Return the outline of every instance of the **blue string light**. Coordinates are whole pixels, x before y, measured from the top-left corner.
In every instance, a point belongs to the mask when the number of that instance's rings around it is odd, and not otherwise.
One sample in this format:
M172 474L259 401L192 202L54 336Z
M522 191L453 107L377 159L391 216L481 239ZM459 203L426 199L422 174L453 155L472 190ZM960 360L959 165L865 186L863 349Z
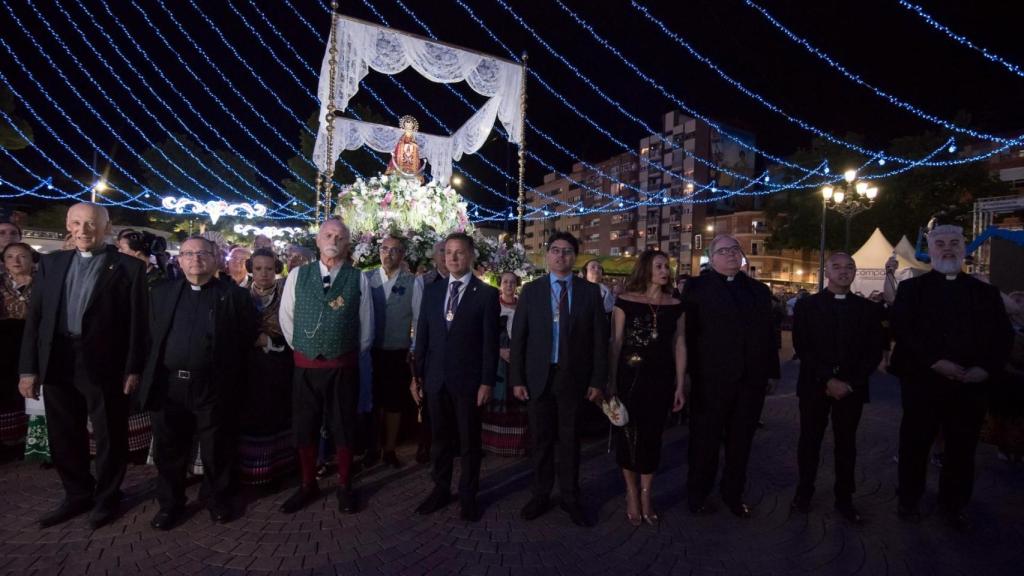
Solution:
M977 45L966 37L955 33L947 27L939 22L928 13L920 6L904 0L897 0L899 5L915 13L932 27L941 32L953 40L962 45L980 53L987 59L1002 66L1017 76L1024 77L1024 70L1019 66L1010 62L1003 58Z
M1013 142L1019 143L1020 139L1008 139L962 127L926 112L910 103L884 91L872 85L814 46L807 40L795 34L769 13L766 9L750 0L745 0L746 5L756 10L775 27L791 40L853 82L867 89L897 107L907 111L927 121L945 128L951 131L971 136L975 138L1001 143ZM663 23L651 15L648 9L633 1L633 5L659 27L664 27Z
M82 33L78 26L62 8L58 6L69 19L79 34L129 96L152 118L156 125L166 132L187 154L225 186L249 202L256 202L233 187L216 173L210 170L184 146L142 102L138 100L133 91L122 79ZM103 96L118 113L142 138L150 146L172 167L209 195L214 195L212 191L201 184L191 175L164 153L131 119L108 94L107 90L100 90ZM53 29L48 20L38 11L34 5L30 5L34 12L50 33L89 81L95 85L100 84L58 34ZM76 95L92 110L91 106L70 82L52 59L30 35L30 40ZM131 152L141 160L156 175L173 187L175 186L167 177L145 160L143 156L119 139L126 147ZM274 200L260 191L263 196L273 201ZM21 25L20 21L15 17L16 22ZM280 210L281 204L275 202ZM295 211L290 211L293 216Z

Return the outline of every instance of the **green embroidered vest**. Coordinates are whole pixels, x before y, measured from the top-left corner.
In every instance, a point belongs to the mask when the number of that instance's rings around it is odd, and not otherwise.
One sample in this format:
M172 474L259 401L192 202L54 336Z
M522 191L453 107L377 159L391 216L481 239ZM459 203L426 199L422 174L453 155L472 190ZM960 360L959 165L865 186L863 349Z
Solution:
M342 266L328 291L324 293L319 263L311 263L300 268L296 284L294 314L293 348L308 358L334 359L360 348L360 328L359 311L361 294L360 289L360 272L348 263Z

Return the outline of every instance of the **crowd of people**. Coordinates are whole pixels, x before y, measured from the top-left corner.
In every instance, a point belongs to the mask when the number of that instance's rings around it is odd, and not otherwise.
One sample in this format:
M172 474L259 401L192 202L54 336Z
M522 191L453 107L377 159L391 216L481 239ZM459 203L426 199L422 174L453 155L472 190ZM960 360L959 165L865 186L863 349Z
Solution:
M350 229L340 220L325 220L316 236L316 256L296 247L280 258L266 239L227 251L203 236L188 237L172 263L161 261L162 240L146 232L122 231L110 246L111 222L103 207L81 202L66 213L71 248L41 256L21 240L17 226L1 223L2 260L0 444L49 459L66 493L60 506L39 519L44 528L87 513L90 526L97 528L117 518L127 464L149 455L157 470L155 529L169 530L182 521L188 475L202 469L201 498L215 523L230 522L238 512L233 500L238 483L277 487L297 470L299 485L279 507L282 514L296 513L318 499L325 461L334 461L338 511L352 514L361 509L355 478L360 467L404 465L396 451L405 414L416 414L417 461L431 463L433 487L414 512L431 514L451 503L455 457L461 461L457 493L461 519L478 521L481 460L485 452L508 456L529 456L532 468L531 497L520 513L529 522L550 510L557 479L560 507L577 526L592 524L579 483L581 421L587 401L601 405L613 422L613 444L626 489L626 522L635 526L660 522L653 493L669 413L690 412L686 499L692 514L709 514L715 485L727 510L743 519L753 514L744 497L748 465L766 393L780 375L778 303L764 284L745 274L742 246L730 235L718 235L708 245L709 270L675 283L666 254L645 250L619 291L604 286L600 261L590 261L574 275L580 242L569 232L555 232L546 242L546 273L521 286L517 274L500 274L497 289L478 278L473 237L454 232L436 246L434 270L411 272L405 263L406 239L389 235L380 246L381 267L361 272L352 265ZM799 361L799 479L791 509L806 513L812 506L823 438L831 418L835 455L834 507L853 524L863 520L854 504L857 427L869 395L869 380L892 345L891 372L901 378L904 414L900 429L898 515L909 521L918 520L931 446L940 432L946 443L938 499L955 526L967 528L976 446L986 415L988 394L1011 380L1019 389L1024 348L1019 293L1004 301L995 287L962 272L965 246L961 228L938 225L927 236L933 271L900 283L889 302L874 302L851 292L857 264L845 253L832 253L826 264L827 289L798 299L793 310L793 343ZM1020 421L1019 414L1001 413L985 428L1004 438Z

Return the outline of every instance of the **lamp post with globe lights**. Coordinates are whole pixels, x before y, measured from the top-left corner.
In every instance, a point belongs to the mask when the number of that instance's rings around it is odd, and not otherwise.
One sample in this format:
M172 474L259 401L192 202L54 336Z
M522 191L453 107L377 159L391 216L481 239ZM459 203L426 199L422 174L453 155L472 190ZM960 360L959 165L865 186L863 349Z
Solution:
M871 208L879 192L878 188L863 180L858 180L856 170L851 169L844 171L843 182L821 188L822 204L820 234L819 279L818 277L819 292L824 286L824 278L826 227L827 210L832 210L841 214L845 219L845 228L844 251L849 252L850 226L853 217Z

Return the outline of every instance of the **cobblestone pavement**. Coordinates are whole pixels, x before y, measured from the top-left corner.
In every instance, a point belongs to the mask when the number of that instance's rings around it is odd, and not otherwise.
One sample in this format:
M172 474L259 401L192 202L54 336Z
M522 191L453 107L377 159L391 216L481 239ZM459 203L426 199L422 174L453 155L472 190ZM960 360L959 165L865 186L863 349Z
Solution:
M332 494L292 517L276 512L292 487L269 497L242 493L245 515L225 526L212 525L204 511L190 506L191 518L171 532L156 532L148 524L157 507L153 500L154 468L131 466L124 487L126 494L123 516L109 526L91 532L83 516L57 528L37 529L38 514L56 505L61 495L56 473L24 462L0 466L0 574L226 574L259 573L326 574L617 574L748 574L983 575L1024 574L1024 472L998 460L991 445L979 448L975 497L969 510L976 524L971 534L958 534L933 511L937 472L933 467L921 525L905 524L895 517L896 438L900 414L895 380L880 374L874 379L873 402L866 408L859 435L858 490L854 500L866 518L864 527L851 527L831 509L831 442L826 440L818 490L810 515L791 514L789 506L796 480L797 401L792 392L796 365L786 362L784 382L766 404L763 429L758 432L750 465L747 501L756 507L752 520L737 520L716 500L712 515L693 518L685 509L685 477L688 434L684 426L666 432L662 470L655 483L661 526L634 528L625 523L623 483L603 439L593 439L585 445L581 476L585 501L597 525L579 529L557 508L530 524L517 514L529 497L529 472L525 460L485 457L481 491L484 518L478 523L460 522L455 504L427 518L411 512L430 488L429 469L413 464L397 471L371 470L360 478L361 511L354 516L339 515ZM191 486L188 494L194 499L199 486Z

